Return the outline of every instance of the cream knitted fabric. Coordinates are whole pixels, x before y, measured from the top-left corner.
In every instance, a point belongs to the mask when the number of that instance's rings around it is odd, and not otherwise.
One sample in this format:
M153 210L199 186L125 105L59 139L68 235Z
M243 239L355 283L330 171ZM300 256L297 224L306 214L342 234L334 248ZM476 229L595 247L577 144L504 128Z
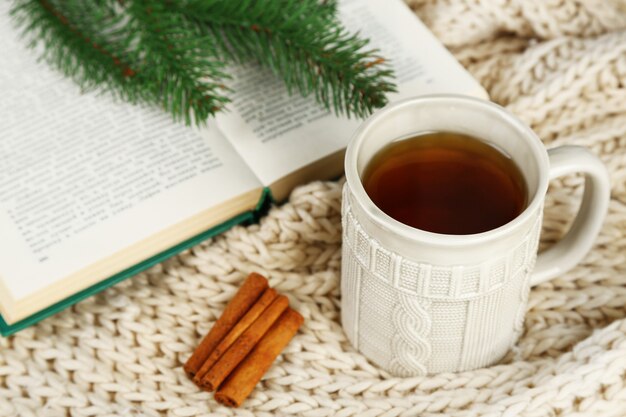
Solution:
M411 2L412 7L488 90L495 101L503 104L531 124L548 146L567 143L587 146L602 157L611 172L613 187L609 216L594 249L576 269L531 291L524 332L517 346L500 365L459 374L441 374L429 377L392 378L370 364L350 346L339 324L340 211L341 183L316 183L297 188L287 205L273 209L257 226L238 227L27 330L0 342L0 416L193 416L198 415L407 416L443 414L454 416L626 416L626 3L596 0L424 0ZM184 376L181 365L232 296L238 285L250 270L268 274L272 285L287 295L306 320L305 325L240 410L219 407L209 394L201 392ZM542 246L561 237L575 211L581 188L580 177L555 181L548 195Z

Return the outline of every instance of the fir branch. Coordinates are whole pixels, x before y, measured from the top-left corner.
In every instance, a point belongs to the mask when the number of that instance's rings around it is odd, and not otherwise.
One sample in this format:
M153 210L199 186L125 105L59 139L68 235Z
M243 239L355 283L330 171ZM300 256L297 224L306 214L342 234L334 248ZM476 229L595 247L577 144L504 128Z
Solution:
M366 49L367 41L348 33L336 19L336 0L299 0L14 0L12 13L25 33L31 40L31 46L43 45L42 57L85 89L97 89L110 92L125 100L159 105L172 114L174 119L200 123L223 108L228 101L224 81L229 78L225 69L227 61L245 62L253 59L268 67L283 79L290 92L297 91L304 95L314 94L320 104L337 112L362 117L386 103L385 94L394 90L391 71L376 51Z
M175 119L184 118L187 124L191 124L191 114L195 120L203 121L221 109L228 100L222 93L226 90L223 80L229 76L223 71L224 63L216 59L216 52L213 47L212 39L200 31L182 15L172 13L164 6L164 2L140 0L125 2L123 8L129 19L124 27L133 45L134 60L141 63L141 72L137 75L153 82L154 93L160 95L162 105L171 112Z
M321 3L317 0L262 0L252 1L188 0L177 12L183 13L189 18L212 33L220 50L225 58L243 62L253 59L266 66L283 79L290 92L296 90L304 96L314 93L318 102L337 113L353 114L362 118L387 102L386 94L396 90L392 81L393 73L376 50L366 49L368 41L346 31L336 19L336 0L329 0Z
M117 16L92 8L89 2L82 3L79 7L71 7L69 3L46 0L27 0L16 2L11 12L23 29L23 33L31 38L30 46L35 48L40 42L43 46L42 58L78 83L84 90L100 86L106 89L119 91L123 98L134 102L144 97L144 92L138 85L129 82L135 72L123 58L109 51L119 51L120 45L104 36L95 28L116 25Z
M172 16L157 2L136 0L125 2L94 0L18 0L11 11L33 47L40 43L44 45L42 57L85 90L101 89L132 103L142 102L163 107L176 120L183 119L187 124L202 123L224 106L228 99L223 93L225 89L223 80L229 76L223 71L224 63L217 59L210 40L191 25L181 16Z

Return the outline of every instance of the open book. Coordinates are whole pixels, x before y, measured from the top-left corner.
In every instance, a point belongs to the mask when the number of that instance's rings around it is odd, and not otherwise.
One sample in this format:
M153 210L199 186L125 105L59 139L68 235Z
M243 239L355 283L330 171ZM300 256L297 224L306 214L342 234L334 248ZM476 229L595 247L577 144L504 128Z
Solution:
M108 96L82 92L70 81L36 60L36 53L26 49L8 15L8 5L1 4L0 13L0 161L0 333L8 335L236 224L253 220L268 200L282 201L295 185L315 179L329 179L342 174L344 149L360 121L337 117L317 106L312 98L290 97L279 79L253 65L233 69L233 103L203 130L172 123L167 113L115 101ZM399 92L390 96L391 101L420 94L450 92L486 97L485 92L439 43L401 0L343 0L340 4L340 17L350 29L362 31L395 67Z

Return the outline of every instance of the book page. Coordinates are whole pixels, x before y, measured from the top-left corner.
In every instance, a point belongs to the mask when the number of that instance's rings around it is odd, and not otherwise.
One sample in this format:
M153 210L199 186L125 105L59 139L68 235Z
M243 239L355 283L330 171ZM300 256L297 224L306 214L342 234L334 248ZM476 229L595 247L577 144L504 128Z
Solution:
M337 116L321 108L312 97L303 98L297 94L290 96L280 79L255 64L232 68L233 79L230 85L234 99L229 113L217 115L217 124L260 179L268 185L303 166L345 148L353 132L361 121ZM480 86L462 67L401 0L340 0L339 5L340 20L353 32L357 31L370 39L369 48L377 48L390 62L395 71L398 92L389 96L390 102L420 94L439 93L454 93L475 95L486 98L486 94Z
M108 94L81 93L76 85L42 63L38 63L33 52L26 49L8 16L8 4L0 7L0 49L3 55L0 71L0 255L0 281L14 300L26 297L99 260L103 259L215 205L261 187L260 182L225 138L215 129L200 130L172 122L165 112L115 101Z

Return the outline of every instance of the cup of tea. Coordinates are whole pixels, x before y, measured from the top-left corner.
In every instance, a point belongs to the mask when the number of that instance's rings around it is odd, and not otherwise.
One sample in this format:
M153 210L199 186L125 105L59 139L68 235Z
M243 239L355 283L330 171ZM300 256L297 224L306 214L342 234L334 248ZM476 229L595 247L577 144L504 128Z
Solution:
M409 376L469 370L497 363L513 345L521 333L530 287L560 275L577 264L592 246L607 212L610 190L608 173L599 159L583 147L565 146L548 150L529 127L502 107L487 101L457 95L433 95L408 99L385 107L366 120L355 133L346 151L342 214L343 232L341 284L341 321L348 338L358 351L395 376ZM579 211L570 229L561 241L537 256L544 204L549 180L569 173L584 173L585 189Z

